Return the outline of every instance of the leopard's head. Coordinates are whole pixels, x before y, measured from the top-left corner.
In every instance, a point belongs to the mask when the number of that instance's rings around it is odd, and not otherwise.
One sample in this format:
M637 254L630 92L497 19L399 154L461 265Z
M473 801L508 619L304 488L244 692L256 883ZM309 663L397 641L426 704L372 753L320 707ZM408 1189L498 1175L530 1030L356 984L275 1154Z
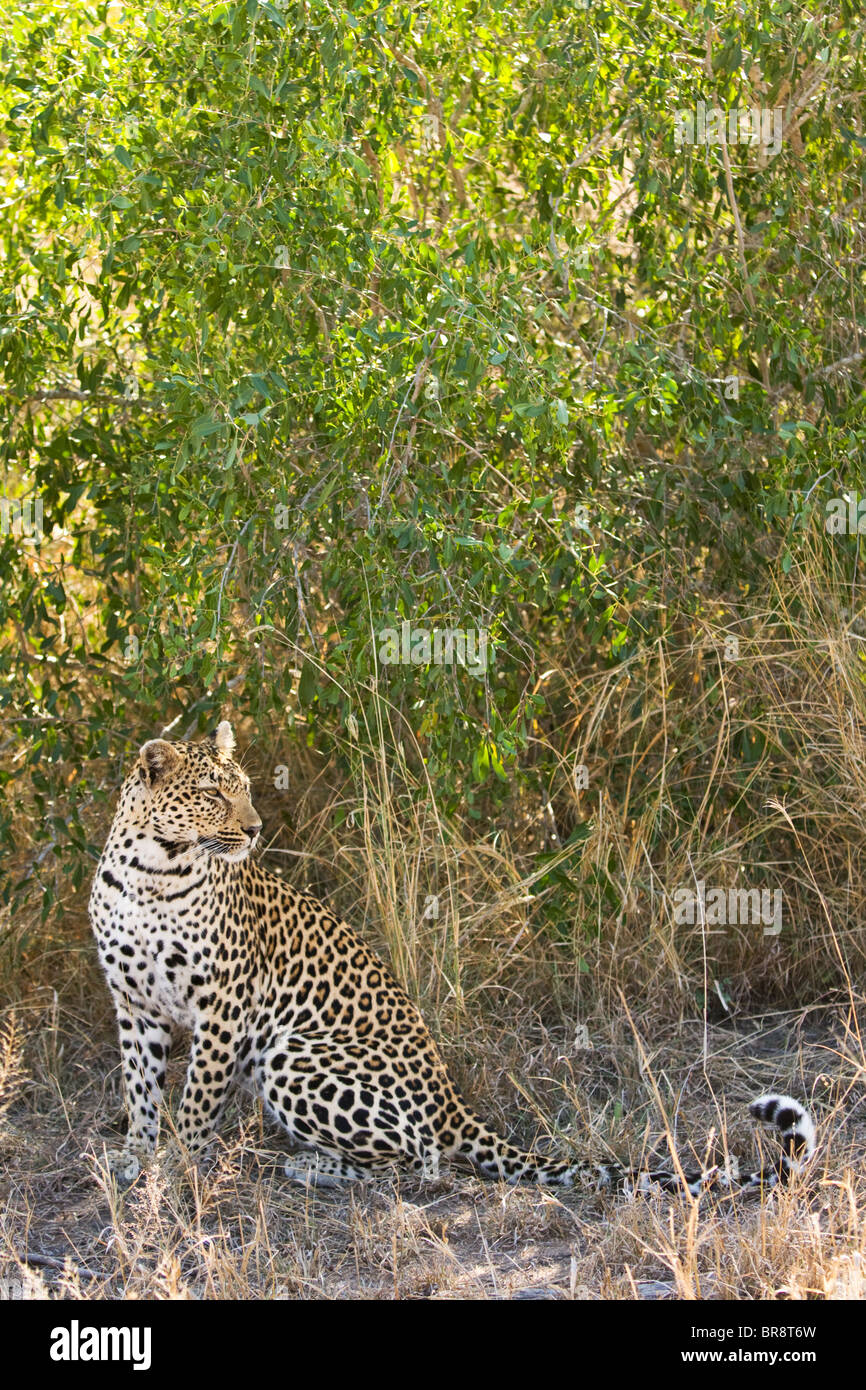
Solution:
M153 739L142 745L136 775L144 793L150 827L156 839L167 846L196 846L202 853L217 856L229 862L238 862L246 858L257 841L263 823L251 803L249 779L232 756L236 744L229 721L222 721L213 736L195 744Z

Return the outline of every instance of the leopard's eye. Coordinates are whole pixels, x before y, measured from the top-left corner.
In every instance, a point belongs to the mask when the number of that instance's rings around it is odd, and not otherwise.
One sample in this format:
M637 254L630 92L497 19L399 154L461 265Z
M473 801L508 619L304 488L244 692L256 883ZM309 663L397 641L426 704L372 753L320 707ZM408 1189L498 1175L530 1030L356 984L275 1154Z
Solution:
M223 800L227 800L227 799L219 788L203 788L202 790L206 796L212 799Z

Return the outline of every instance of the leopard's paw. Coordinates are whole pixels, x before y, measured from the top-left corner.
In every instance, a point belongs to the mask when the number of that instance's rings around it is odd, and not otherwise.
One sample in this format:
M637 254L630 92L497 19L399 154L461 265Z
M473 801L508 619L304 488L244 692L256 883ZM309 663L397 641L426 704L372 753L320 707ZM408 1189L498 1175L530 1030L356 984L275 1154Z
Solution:
M108 1149L104 1150L106 1163L110 1172L120 1186L129 1186L136 1181L142 1170L142 1158L136 1151L130 1148L118 1149Z

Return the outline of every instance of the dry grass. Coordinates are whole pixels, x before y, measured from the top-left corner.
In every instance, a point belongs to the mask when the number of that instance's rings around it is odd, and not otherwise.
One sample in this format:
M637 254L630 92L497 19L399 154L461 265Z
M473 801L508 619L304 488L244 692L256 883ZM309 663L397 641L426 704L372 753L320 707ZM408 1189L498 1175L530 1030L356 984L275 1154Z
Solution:
M612 1030L590 1051L575 1052L565 1023L544 1025L530 1010L467 1032L455 1061L468 1091L512 1137L543 1143L556 1132L560 1149L586 1145L597 1154L667 1154L666 1129L683 1153L693 1138L703 1155L710 1128L726 1133L731 1153L754 1156L755 1139L743 1117L747 1096L774 1084L813 1094L824 1141L809 1184L776 1193L763 1206L754 1199L694 1205L661 1197L634 1201L489 1184L456 1170L431 1184L401 1178L335 1193L309 1193L282 1177L283 1138L263 1120L258 1104L244 1097L231 1107L212 1168L187 1169L168 1151L127 1194L117 1192L100 1161L102 1143L121 1122L122 1104L112 1024L96 972L85 966L90 1000L20 1004L15 1017L32 1040L29 1073L9 1081L2 1144L4 1214L0 1239L0 1277L26 1277L33 1295L99 1298L618 1298L651 1297L760 1299L860 1296L864 1253L862 1164L866 1125L856 1112L864 1072L857 1038L792 1014L710 1031L706 1068L694 1066L703 1039L700 1024L664 1034L652 1049L652 1079L641 1075L627 1027ZM183 1080L183 1055L176 1053L169 1081L176 1099ZM648 1101L655 1086L664 1102L665 1115Z
M310 752L289 754L277 729L238 729L271 841L266 863L328 899L378 945L420 1004L467 1098L510 1138L564 1154L574 1150L639 1161L649 1153L756 1157L756 1136L745 1117L748 1098L774 1086L807 1098L820 1121L821 1147L808 1181L758 1201L636 1201L508 1188L455 1171L428 1185L404 1177L335 1194L305 1192L282 1177L283 1140L247 1098L233 1103L212 1169L187 1170L167 1152L125 1196L108 1182L100 1155L123 1122L114 1024L86 921L86 890L56 885L66 911L62 924L20 912L3 937L4 1000L0 1032L0 1156L3 1190L0 1278L24 1277L33 1296L184 1298L843 1298L863 1296L866 1120L862 1114L866 882L862 862L866 710L857 625L838 621L848 582L824 565L818 582L808 559L774 594L703 615L613 672L550 657L557 727L537 727L533 754L555 755L558 771L541 797L523 791L482 825L442 813L404 721L381 702L380 723L346 742L353 773L344 782ZM745 925L718 935L674 921L671 895L696 879L721 886L776 882L785 892L784 928L777 938ZM739 658L729 663L718 652L730 633L740 636ZM273 790L273 769L290 765L290 793ZM176 1100L185 1061L177 1051L169 1075ZM105 811L88 809L96 838L106 831ZM590 787L575 788L573 764L588 766ZM558 883L544 879L558 855L564 871Z

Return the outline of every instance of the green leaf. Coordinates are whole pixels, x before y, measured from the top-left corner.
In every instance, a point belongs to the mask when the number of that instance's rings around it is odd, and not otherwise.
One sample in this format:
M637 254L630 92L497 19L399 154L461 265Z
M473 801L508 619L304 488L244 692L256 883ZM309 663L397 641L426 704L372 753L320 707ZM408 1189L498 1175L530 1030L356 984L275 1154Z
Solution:
M191 433L194 438L202 438L216 433L224 428L224 422L220 420L215 419L209 414L198 416L191 426Z
M317 692L317 674L315 665L310 660L305 660L302 669L298 687L298 696L300 704L304 707L310 706Z

